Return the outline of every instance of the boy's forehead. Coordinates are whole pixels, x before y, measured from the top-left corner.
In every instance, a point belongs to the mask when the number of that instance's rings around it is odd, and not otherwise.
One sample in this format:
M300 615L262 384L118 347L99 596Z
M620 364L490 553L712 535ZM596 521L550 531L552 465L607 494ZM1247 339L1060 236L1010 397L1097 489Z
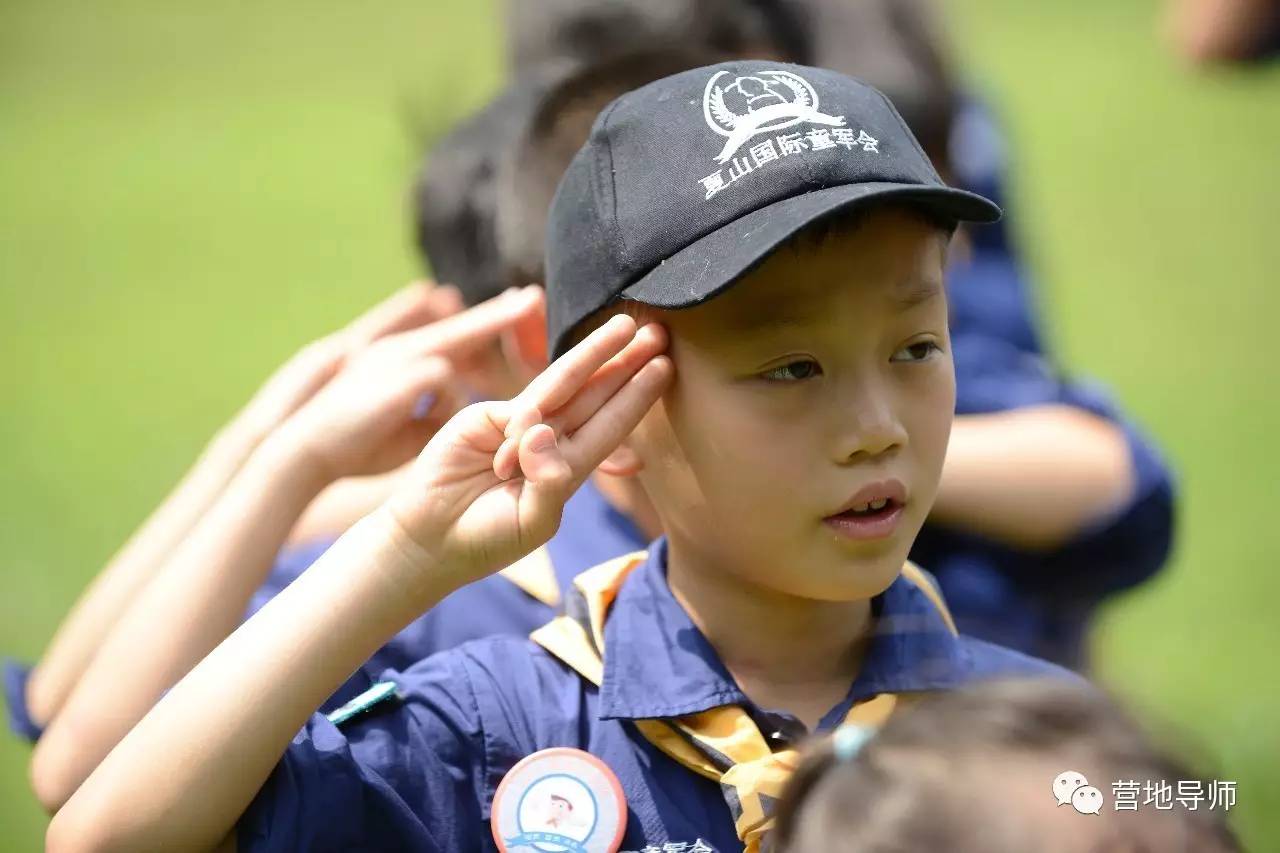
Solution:
M886 310L907 310L943 295L943 240L930 237L912 253L898 252L887 264L875 263L859 252L847 234L812 247L801 244L776 251L766 262L704 306L718 323L735 330L748 331L766 327L810 324L831 317L837 304L853 296L879 297ZM895 247L879 247L891 254Z

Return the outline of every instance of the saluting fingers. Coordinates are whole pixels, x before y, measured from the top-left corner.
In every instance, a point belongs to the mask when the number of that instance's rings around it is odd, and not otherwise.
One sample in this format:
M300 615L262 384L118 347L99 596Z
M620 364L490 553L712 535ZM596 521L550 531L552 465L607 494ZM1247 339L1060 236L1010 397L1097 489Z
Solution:
M659 398L673 375L673 368L666 356L658 356L643 366L570 437L557 439L555 431L545 424L538 424L523 433L519 446L519 464L526 479L520 495L519 522L521 533L534 541L544 541L555 533L565 503L573 492L585 479L634 429L647 411Z
M635 320L625 314L612 317L543 371L513 400L518 406L532 406L543 412L554 412L566 403L585 386L600 368L627 346L636 336Z
M561 443L560 449L579 482L604 461L636 427L644 416L663 394L674 375L674 366L666 355L658 355L647 362L614 394L589 416L575 432Z
M504 429L504 441L495 454L493 467L495 475L504 480L509 479L520 473L518 453L521 442L526 431L542 422L542 415L536 407L522 405L515 408Z
M665 350L668 341L666 331L661 325L650 323L640 329L624 349L599 368L587 383L566 404L546 418L546 422L554 428L559 435L571 435L646 364L653 358Z

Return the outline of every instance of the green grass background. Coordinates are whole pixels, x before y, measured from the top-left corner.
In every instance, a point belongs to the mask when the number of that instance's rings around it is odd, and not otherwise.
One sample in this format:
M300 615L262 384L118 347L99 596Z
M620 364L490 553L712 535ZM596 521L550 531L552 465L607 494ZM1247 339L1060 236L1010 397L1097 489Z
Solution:
M258 4L6 0L0 7L0 562L0 652L34 659L81 587L183 471L205 441L278 362L415 274L403 199L420 142L480 104L499 84L502 58L493 3L384 2L373 8L336 2ZM970 73L1004 108L1016 150L1017 223L1041 280L1040 298L1053 341L1071 368L1106 379L1167 449L1182 487L1177 555L1162 577L1107 607L1094 638L1103 679L1210 763L1210 774L1239 782L1236 822L1254 850L1280 849L1280 634L1275 617L1280 526L1271 519L1277 499L1278 357L1270 348L1280 301L1273 284L1280 265L1280 68L1195 74L1179 67L1157 43L1155 2L952 0L957 41ZM27 746L0 736L0 850L38 850L45 822L26 785Z

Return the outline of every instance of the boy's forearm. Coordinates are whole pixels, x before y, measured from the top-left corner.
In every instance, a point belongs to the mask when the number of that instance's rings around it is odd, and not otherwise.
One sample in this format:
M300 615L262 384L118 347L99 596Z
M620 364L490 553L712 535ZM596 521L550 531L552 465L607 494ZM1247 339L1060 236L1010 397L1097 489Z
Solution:
M261 585L289 528L323 485L305 459L290 451L285 437L278 435L262 444L207 514L144 589L137 594L104 641L62 709L42 737L33 756L32 777L38 798L51 810L61 804L162 694L238 625L254 590Z
M59 849L63 840L94 839L93 850L209 849L230 833L298 730L340 683L398 630L458 586L445 570L409 542L382 509L349 530L311 569L230 636L178 683L118 745L57 815L49 831L49 849ZM157 756L166 756L163 784L157 786Z
M214 503L265 436L264 427L248 414L240 415L214 437L182 480L98 575L64 619L28 681L26 701L32 717L39 725L47 725L57 714L121 614Z
M290 532L288 539L290 543L300 543L318 539L335 538L384 502L404 476L407 466L384 474L346 478L335 482L328 487L309 505Z
M986 415L958 416L955 421L937 499L930 518L933 522L986 536L1014 547L1030 550L1050 550L1071 540L1090 525L1117 512L1132 495L1135 481L1127 443L1121 428L1109 421L1073 407L1052 405Z

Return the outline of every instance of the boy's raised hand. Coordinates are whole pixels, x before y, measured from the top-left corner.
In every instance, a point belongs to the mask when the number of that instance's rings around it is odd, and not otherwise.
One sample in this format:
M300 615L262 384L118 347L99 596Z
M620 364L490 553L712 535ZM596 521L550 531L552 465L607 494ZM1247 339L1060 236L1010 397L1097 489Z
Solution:
M465 404L464 391L456 381L450 359L492 344L508 328L541 310L542 292L538 287L510 291L464 311L410 330L391 333L374 328L352 329L348 333L365 335L347 343L349 348L336 375L281 426L275 441L307 457L324 480L385 472L413 458L436 430Z
M474 404L459 412L434 436L386 507L408 538L428 558L459 574L455 579L460 585L499 570L546 542L556 531L565 502L586 477L627 437L666 388L675 370L663 353L668 342L664 328L651 324L637 330L634 319L618 314L550 366L511 401Z

